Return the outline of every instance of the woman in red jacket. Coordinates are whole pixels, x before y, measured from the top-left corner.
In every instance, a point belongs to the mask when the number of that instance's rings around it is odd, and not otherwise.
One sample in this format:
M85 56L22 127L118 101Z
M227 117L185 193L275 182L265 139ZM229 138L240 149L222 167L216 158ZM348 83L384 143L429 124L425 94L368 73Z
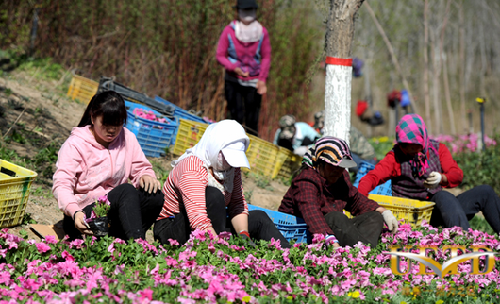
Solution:
M496 233L500 232L500 198L489 185L481 185L456 196L442 189L456 187L462 182L463 173L456 163L447 147L443 144L428 138L427 131L423 120L418 114L407 114L401 119L396 128L396 137L397 143L389 153L376 165L375 169L371 171L361 179L358 188L360 193L366 195L377 186L391 179L393 196L403 197L412 199L432 201L436 203L431 219L430 224L435 227L441 226L447 228L457 226L467 230L470 226L468 220L472 219L477 212L482 211L486 219Z

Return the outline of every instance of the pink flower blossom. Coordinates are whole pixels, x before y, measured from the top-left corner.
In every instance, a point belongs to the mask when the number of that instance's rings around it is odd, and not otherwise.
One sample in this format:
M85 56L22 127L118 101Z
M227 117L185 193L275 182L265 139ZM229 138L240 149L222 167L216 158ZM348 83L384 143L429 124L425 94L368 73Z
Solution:
M40 253L44 253L50 250L51 248L50 246L44 243L37 243L36 245L37 249Z

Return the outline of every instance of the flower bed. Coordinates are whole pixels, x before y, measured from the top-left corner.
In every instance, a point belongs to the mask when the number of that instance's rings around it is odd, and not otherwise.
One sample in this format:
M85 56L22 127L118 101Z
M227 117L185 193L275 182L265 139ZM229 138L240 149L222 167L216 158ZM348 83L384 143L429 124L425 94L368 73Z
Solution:
M451 302L474 303L497 302L499 293L499 265L498 260L492 272L485 275L472 275L467 273L471 266L467 262L459 265L460 274L439 279L436 275L417 275L418 267L413 267L410 275L392 275L389 255L384 253L392 245L435 245L458 244L468 246L472 244L483 244L498 252L500 243L496 238L475 230L464 232L457 228L437 230L428 226L414 230L403 224L397 234L384 233L378 246L374 248L362 245L337 249L324 249L324 241L320 235L312 245L297 244L291 249L282 250L277 242L260 242L258 248L247 247L245 241L240 239L230 239L228 234L222 234L218 241L207 239L203 233L195 231L193 238L184 246L169 245L165 246L151 245L144 241L130 241L126 244L123 240L108 238L57 242L54 238L48 237L42 242L27 240L7 233L7 229L0 231L0 303L24 302L29 303L95 303L99 302L138 303L193 303L198 302L217 303L350 303L379 301L397 303L434 303ZM436 260L441 262L448 257L438 252Z

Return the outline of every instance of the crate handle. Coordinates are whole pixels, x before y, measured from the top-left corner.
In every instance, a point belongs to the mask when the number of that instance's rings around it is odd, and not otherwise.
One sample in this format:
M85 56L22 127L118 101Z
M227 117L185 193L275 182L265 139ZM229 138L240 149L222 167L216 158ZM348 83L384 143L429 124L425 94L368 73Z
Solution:
M7 175L11 177L15 177L16 175L16 173L15 172L4 167L1 167L0 172Z

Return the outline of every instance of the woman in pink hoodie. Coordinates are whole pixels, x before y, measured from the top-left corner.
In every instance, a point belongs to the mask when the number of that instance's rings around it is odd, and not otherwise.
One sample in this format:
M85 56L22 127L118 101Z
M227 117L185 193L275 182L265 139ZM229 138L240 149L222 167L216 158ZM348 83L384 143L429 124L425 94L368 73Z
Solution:
M70 136L61 147L58 154L57 169L53 178L53 193L57 200L59 207L65 214L63 224L65 232L72 239L81 238L81 234L93 234L85 219L91 216L95 200L105 195L110 203L108 214L110 224L109 235L125 239L145 239L145 232L152 226L159 214L163 205L163 194L160 190L161 185L157 179L150 163L146 158L134 134L122 126L126 123L127 114L124 101L120 94L112 91L95 94L90 102L78 126L73 129Z
M271 46L268 31L257 20L257 12L258 6L256 0L238 0L235 7L238 12L238 18L225 27L219 39L216 57L217 61L225 67L225 96L227 103L227 109L230 113L232 119L245 125L247 133L258 136L258 126L261 103L261 96L267 92L266 82L269 72L271 61Z

